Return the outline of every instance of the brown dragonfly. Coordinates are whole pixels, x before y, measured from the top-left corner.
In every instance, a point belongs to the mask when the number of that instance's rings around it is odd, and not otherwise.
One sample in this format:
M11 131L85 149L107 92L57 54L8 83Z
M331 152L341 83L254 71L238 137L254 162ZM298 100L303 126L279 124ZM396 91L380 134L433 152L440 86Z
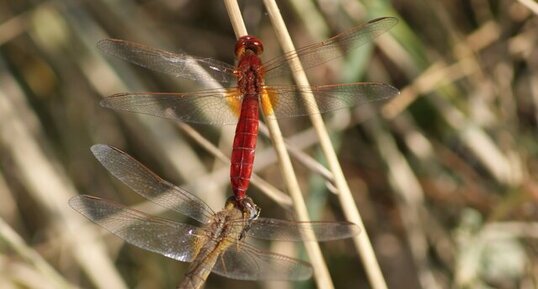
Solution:
M233 279L248 280L302 280L310 278L312 269L309 263L279 254L260 250L245 242L248 237L266 240L301 241L326 241L351 237L359 233L359 226L349 222L298 222L267 218L253 218L244 214L235 198L231 196L226 203L224 209L216 213L200 199L183 189L161 178L126 153L114 147L100 144L92 146L91 150L100 163L113 175L143 197L163 207L180 213L202 223L200 227L148 215L115 202L87 195L74 196L69 202L71 207L92 221L131 244L176 260L192 263L180 288L201 288L210 272ZM307 236L314 236L313 240Z

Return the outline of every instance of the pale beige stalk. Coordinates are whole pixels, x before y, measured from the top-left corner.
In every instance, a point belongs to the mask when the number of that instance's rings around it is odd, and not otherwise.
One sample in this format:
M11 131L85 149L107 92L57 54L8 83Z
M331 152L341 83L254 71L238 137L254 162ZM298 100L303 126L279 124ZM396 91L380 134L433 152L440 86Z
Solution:
M312 124L318 135L321 147L329 165L330 170L333 172L336 187L339 193L338 196L345 215L348 220L357 224L361 227L364 227L360 214L353 198L327 131L319 111L315 105L315 101L312 95L307 94L303 94L304 101L308 103L307 107L311 108L310 117ZM367 275L372 287L376 289L385 289L387 286L375 255L367 233L364 231L353 239L356 247L359 252L366 271ZM274 0L264 0L270 18L274 26L276 35L285 52L295 50L294 46L285 24L277 6ZM310 86L303 69L293 69L293 73L296 83L301 86ZM301 68L301 64L298 58L293 59L289 59L290 66Z
M178 123L177 126L199 144L216 157L223 162L230 163L230 159L220 150L212 143L204 137L197 131L190 126L184 123ZM270 198L279 204L283 206L291 206L292 200L285 194L255 174L253 174L251 178L251 183L264 193Z
M13 168L20 176L21 180L30 196L39 206L43 213L51 217L50 235L58 235L65 232L70 232L72 246L68 248L96 288L114 288L123 289L127 287L106 251L103 243L97 241L96 232L92 229L82 228L82 218L67 206L67 200L77 194L76 188L67 175L60 167L57 160L45 149L39 145L42 140L37 139L36 132L42 131L34 111L30 109L21 89L9 74L1 74L0 78L3 88L0 92L0 143L7 153L13 160Z
M0 239L5 245L7 247L13 250L27 262L33 266L37 271L43 275L48 282L46 285L42 284L44 287L48 286L63 289L73 289L78 287L70 283L66 280L37 252L31 247L27 245L22 237L6 223L0 218Z
M266 118L266 123L279 160L279 164L286 186L293 201L294 209L300 221L309 221L308 213L294 170L292 166L290 157L288 153L277 121L273 118ZM314 272L314 276L318 288L330 289L334 287L327 266L324 262L320 247L317 242L305 242L305 247L310 259ZM233 26L237 36L248 35L242 19L239 8L235 0L224 0ZM315 240L315 236L306 236L310 240Z

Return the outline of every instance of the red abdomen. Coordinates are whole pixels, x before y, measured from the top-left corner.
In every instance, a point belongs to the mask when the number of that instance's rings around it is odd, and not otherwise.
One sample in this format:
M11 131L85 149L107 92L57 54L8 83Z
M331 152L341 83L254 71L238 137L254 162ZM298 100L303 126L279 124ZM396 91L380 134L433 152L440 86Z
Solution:
M231 159L231 163L230 174L233 193L236 199L240 200L244 198L249 185L253 167L258 131L259 120L258 99L258 94L246 94L242 102L241 111L234 138Z

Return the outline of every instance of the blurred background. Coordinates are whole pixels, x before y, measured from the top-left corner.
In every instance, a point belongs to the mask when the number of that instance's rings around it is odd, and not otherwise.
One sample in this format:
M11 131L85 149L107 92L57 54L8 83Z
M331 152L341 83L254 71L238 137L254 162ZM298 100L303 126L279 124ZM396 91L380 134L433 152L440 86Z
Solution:
M323 84L359 81L377 81L395 85L402 93L392 100L338 112L325 118L342 165L389 288L538 288L538 157L538 29L538 4L531 0L418 1L294 0L278 2L296 47L322 40L375 17L394 16L401 22L374 43L309 72L312 83ZM234 33L222 1L166 0L6 0L0 0L0 288L175 288L189 265L131 246L80 216L67 205L68 199L77 194L89 194L144 208L146 212L161 213L112 177L92 157L89 147L97 143L113 144L129 153L161 176L199 196L217 211L230 193L227 163L207 149L212 145L229 157L234 126L180 125L170 120L113 111L99 107L99 98L119 92L152 91L192 91L198 89L180 81L101 54L95 45L98 40L111 37L143 43L153 47L233 62ZM287 141L298 152L293 162L313 220L344 220L338 200L319 165L325 163L308 119L300 118L280 122ZM261 188L262 181L252 185L249 193L262 209L262 216L294 218L269 137L260 135L254 171L273 188ZM370 288L364 270L351 240L322 243L322 249L336 288ZM282 54L261 0L239 1L249 33L259 36L265 43L264 60ZM251 282L231 280L212 274L205 288L315 288L314 282ZM306 260L301 245L273 243L270 250Z

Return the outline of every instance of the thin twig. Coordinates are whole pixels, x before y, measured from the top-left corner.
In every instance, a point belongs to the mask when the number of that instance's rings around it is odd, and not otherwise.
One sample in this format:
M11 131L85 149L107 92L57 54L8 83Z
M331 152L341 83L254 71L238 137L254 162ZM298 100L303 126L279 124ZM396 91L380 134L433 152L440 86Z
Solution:
M44 275L51 284L50 285L56 288L63 288L67 289L72 288L77 288L77 287L69 283L32 248L28 246L22 238L6 223L0 218L0 238L3 242L2 243L6 244L15 251L23 258L34 267L43 275Z
M94 231L81 228L82 218L67 206L67 200L77 194L75 187L69 180L65 173L59 169L58 162L44 151L33 133L38 123L37 118L24 99L24 94L16 84L15 80L6 73L2 73L0 79L3 85L3 89L0 93L0 140L1 144L14 160L14 168L19 174L32 198L40 205L40 209L53 217L52 229L54 234L58 234L64 231L70 231L73 243L77 245L70 247L73 255L97 288L127 288L119 273L115 268L102 243L95 241ZM32 128L28 123L32 123Z
M538 3L534 1L530 0L520 0L518 1L529 9L534 13L537 15L538 15Z
M426 215L424 208L424 192L417 177L404 156L398 149L395 141L391 134L386 132L379 121L375 119L364 126L371 136L375 143L380 155L388 169L388 180L394 192L398 195L397 202L402 221L407 233L406 236L419 274L419 280L423 288L437 289L442 288L435 278L427 259L427 240L424 228L426 227L422 221Z
M290 145L288 137L285 141L286 148L290 154L296 160L303 165L308 168L312 171L320 175L328 181L333 182L334 178L331 172L325 167L312 157L306 153L301 150L296 144ZM299 140L312 135L310 138L313 142L317 143L318 140L315 134L310 134L311 130L308 129L303 132L298 134L293 137L294 139ZM269 132L267 127L260 122L259 132L264 135L269 136Z
M266 118L266 123L279 160L279 165L287 188L292 198L295 211L299 220L304 221L309 221L306 205L302 195L296 175L292 166L291 160L286 148L282 134L276 119L272 118ZM329 289L334 288L327 266L324 261L318 242L305 242L305 247L314 270L314 275L318 288L324 288ZM239 27L240 29L244 28L243 21L236 0L225 0L226 6L229 12L229 15L235 29ZM240 31L236 30L237 36L242 36L247 34L246 29ZM314 236L310 236L308 238L314 240ZM307 231L312 235L312 232Z
M302 94L304 101L310 105L306 106L312 109L309 116L320 140L320 145L335 179L335 184L339 192L338 196L345 215L348 220L355 223L364 228L363 222L346 180L322 118L311 94ZM387 286L375 255L367 233L364 232L353 238L356 247L359 252L366 270L369 280L373 288L378 289L385 289ZM273 0L265 0L264 2L274 27L279 41L285 52L295 50L294 46L285 24L277 6ZM299 60L296 58L288 60L291 66L302 69L293 69L293 75L297 84L301 86L309 86L308 80Z
M208 152L212 154L221 161L227 164L230 164L230 159L221 151L213 144L205 138L197 131L190 126L184 123L177 123L178 127L184 132L188 135L199 144L205 148ZM290 198L282 192L277 189L273 186L255 174L251 177L251 183L255 185L259 189L265 193L268 197L272 199L279 204L286 207L291 206L292 202Z

